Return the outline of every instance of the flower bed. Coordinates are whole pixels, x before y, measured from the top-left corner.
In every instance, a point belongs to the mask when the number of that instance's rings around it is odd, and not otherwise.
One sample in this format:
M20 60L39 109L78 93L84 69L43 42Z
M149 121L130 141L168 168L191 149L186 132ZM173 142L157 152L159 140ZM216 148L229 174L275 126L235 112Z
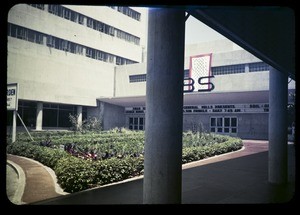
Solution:
M92 132L83 134L71 132L49 132L43 133L41 132L33 133L34 142L30 142L25 134L19 134L16 143L7 143L7 153L18 155L34 159L53 169L57 176L58 182L65 191L71 193L106 184L119 181L143 174L144 152L144 132L129 131L125 129L121 130L115 130L103 132ZM243 145L241 139L215 134L184 132L183 137L182 163L186 163L240 149Z

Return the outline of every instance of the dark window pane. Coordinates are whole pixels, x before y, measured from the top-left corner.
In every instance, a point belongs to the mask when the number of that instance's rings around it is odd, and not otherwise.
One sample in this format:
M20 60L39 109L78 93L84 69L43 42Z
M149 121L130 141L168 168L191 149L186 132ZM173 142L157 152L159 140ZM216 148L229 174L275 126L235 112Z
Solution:
M42 125L46 127L56 127L57 125L57 113L58 111L54 109L43 109L43 121Z
M219 131L217 132L222 132L222 127L217 129Z
M230 118L224 118L224 123L225 125L223 126L228 127L230 126Z
M31 127L35 126L36 122L36 109L34 108L24 108L23 110L23 114L22 119L26 126Z
M213 128L215 127L211 128L211 132L215 132L215 128Z
M139 118L139 125L143 125L144 119L145 118Z
M231 118L231 125L232 127L236 127L237 125L237 118Z
M216 118L211 118L211 126L216 126Z
M236 128L232 128L231 131L232 133L236 133L237 131L237 129Z
M133 118L131 116L129 119L129 124L133 124Z
M227 133L229 133L229 128L224 128L224 132Z
M222 124L223 121L223 118L217 118L217 126L223 126L223 122Z
M137 125L138 123L138 118L134 118L134 125Z
M69 120L69 114L73 114L73 112L71 111L64 110L60 110L59 113L59 120L58 127L71 127L71 124Z

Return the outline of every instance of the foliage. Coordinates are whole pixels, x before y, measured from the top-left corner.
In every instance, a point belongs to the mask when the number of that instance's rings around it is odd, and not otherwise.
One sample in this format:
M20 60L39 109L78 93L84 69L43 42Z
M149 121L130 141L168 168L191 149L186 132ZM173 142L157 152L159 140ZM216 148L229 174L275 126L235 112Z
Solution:
M63 157L69 156L65 151L60 149L54 148L50 148L30 143L16 141L16 142L8 144L7 147L7 153L22 156L33 159L40 162L45 165L51 168L54 168L58 160L62 158Z
M144 164L144 131L131 131L124 128L115 128L109 131L87 131L86 133L62 132L34 132L33 134L35 141L28 141L26 134L18 133L17 142L7 144L7 153L18 155L34 159L53 169L57 175L58 181L62 188L67 192L76 192L98 186L123 180L132 177L143 174ZM182 163L190 162L239 149L243 146L241 139L216 134L206 133L198 129L199 130L183 132L183 140ZM96 157L90 157L91 152L95 153Z
M123 180L140 174L143 167L143 158L128 158L122 159L114 158L103 161L92 162L88 160L79 159L74 157L66 157L59 160L54 170L57 176L58 181L64 190L71 193L76 192L97 186L115 182Z
M233 138L229 137L227 141L217 144L211 144L203 146L195 146L183 148L182 157L182 163L186 163L190 162L195 161L209 157L210 157L224 153L234 151L239 149L242 148L243 144L241 139L237 138Z
M80 132L85 133L88 131L101 131L102 129L101 120L100 120L96 117L89 117L88 119L84 120L80 123L79 123L78 119L79 115L77 114L69 114L69 120L72 126L71 125L71 130L76 132Z

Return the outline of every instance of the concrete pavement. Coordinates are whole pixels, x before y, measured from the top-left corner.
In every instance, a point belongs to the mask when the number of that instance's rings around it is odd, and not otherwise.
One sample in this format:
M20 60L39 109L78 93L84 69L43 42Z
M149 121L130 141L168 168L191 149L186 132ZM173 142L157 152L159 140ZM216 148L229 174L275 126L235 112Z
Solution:
M27 204L64 195L67 193L64 193L56 182L56 177L54 171L38 162L28 158L14 155L7 154L7 159L7 196L10 201L14 204Z

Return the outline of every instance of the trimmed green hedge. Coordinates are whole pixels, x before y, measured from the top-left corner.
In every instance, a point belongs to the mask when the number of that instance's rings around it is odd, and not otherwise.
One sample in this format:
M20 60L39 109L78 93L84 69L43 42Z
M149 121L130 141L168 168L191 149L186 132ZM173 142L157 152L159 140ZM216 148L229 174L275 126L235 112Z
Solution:
M58 182L65 191L70 193L76 192L98 186L115 182L121 181L132 177L137 175L141 175L143 168L143 158L132 158L128 157L123 159L113 158L102 161L94 161L79 159L75 157L66 157L59 160L59 161L54 169L58 179Z
M242 148L243 146L242 140L240 138L236 138L228 137L228 140L222 143L215 144L203 146L183 148L182 157L182 164L190 162L195 161L209 157L233 151L235 151Z
M21 142L16 141L15 143L11 143L7 145L7 153L22 156L33 159L53 169L56 165L59 159L63 158L64 157L72 157L68 153L63 150L46 147L44 147L37 145L31 143Z
M136 158L126 157L122 159L114 158L96 161L86 160L72 156L61 149L56 149L37 145L30 143L15 142L7 145L7 153L26 157L38 161L54 170L60 185L65 191L71 193L102 185L127 179L139 175L143 174L143 157Z
M58 148L53 148L41 146L37 143L32 143L24 141L17 141L14 143L9 143L7 146L7 153L27 157L38 161L54 170L60 185L64 190L71 193L110 183L119 181L143 174L144 164L144 156L136 157L126 156L122 158L113 157L105 160L91 161L72 156L63 150ZM182 157L182 164L221 154L237 150L243 147L242 139L227 136L213 135L198 137L188 134L187 139L183 146ZM128 145L123 141L125 154L128 150L132 150L134 140ZM123 145L119 142L113 142L109 145ZM106 133L104 138L107 138L112 134Z

